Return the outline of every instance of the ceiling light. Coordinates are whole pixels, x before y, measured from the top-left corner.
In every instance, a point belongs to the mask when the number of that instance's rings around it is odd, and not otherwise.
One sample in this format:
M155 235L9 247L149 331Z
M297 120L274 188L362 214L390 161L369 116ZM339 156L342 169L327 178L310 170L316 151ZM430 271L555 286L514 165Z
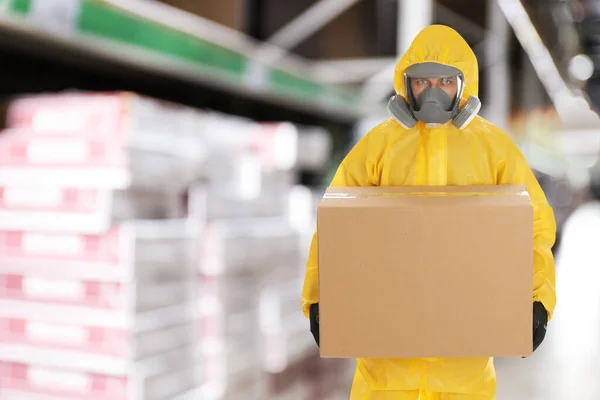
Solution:
M572 77L578 80L582 81L586 81L593 75L594 71L594 64L591 58L584 54L578 54L572 58L569 62L569 72Z

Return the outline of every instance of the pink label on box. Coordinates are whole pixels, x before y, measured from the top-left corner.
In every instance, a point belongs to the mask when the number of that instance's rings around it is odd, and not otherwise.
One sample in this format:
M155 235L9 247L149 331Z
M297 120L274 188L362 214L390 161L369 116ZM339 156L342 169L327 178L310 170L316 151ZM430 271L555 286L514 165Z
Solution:
M126 159L123 143L105 138L85 138L70 136L33 136L16 132L11 132L0 135L0 167L65 168L126 168Z
M36 189L13 187L0 188L0 210L5 211L23 211L46 212L77 213L90 213L96 211L99 206L102 191L94 189L68 189L58 188Z
M262 166L278 168L286 170L293 167L296 161L297 147L297 128L289 123L261 123L256 125L256 129L253 132L253 140L254 138L253 148L260 158Z
M20 391L35 394L54 396L67 399L110 400L126 400L128 396L128 380L125 378L57 369L40 368L18 363L0 363L0 389Z
M59 304L71 305L119 310L127 306L127 294L122 284L109 282L73 281L34 278L11 274L0 274L0 299L32 301Z
M17 99L11 102L8 110L7 125L12 128L29 128L36 134L41 134L59 132L75 132L80 135L114 134L121 127L124 113L123 97L118 94L114 95L108 94L60 94L47 96L39 96Z
M128 356L128 344L130 336L126 331L118 329L75 325L57 324L14 318L0 318L0 343L16 345L26 345L43 348L71 350L87 353L105 354L122 357Z
M104 235L68 235L62 234L0 231L0 265L5 260L43 263L48 260L58 261L62 260L67 261L94 262L117 264L121 261L121 237L123 232L119 227L115 227Z

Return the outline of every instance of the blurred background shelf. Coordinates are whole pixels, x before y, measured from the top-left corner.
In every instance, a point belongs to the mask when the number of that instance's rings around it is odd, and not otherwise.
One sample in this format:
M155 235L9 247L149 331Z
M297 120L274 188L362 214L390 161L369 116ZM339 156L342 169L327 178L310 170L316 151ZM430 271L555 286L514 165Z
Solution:
M251 102L255 109L264 108L252 114L290 116L284 119L299 121L314 119L339 123L351 123L381 108L381 105L365 104L355 90L322 83L313 78L308 63L297 57L288 57L272 66L262 63L258 55L259 45L257 41L218 24L159 3L138 1L134 2L120 2L91 0L71 1L7 0L2 3L3 12L0 18L3 51L21 55L18 60L5 54L4 59L14 61L2 67L4 77L20 70L21 76L29 72L28 83L24 85L21 78L19 87L3 84L2 92L44 91L70 85L82 89L108 90L116 86L198 107L211 106L222 111L236 111L236 102ZM44 78L37 78L34 69L44 69Z

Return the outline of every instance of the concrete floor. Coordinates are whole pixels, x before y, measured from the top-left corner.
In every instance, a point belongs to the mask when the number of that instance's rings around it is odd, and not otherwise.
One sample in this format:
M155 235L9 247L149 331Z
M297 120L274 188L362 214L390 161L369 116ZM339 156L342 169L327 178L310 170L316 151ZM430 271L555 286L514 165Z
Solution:
M498 382L497 400L600 400L600 203L593 203L584 206L575 212L568 222L564 230L562 247L556 257L557 265L557 307L545 341L532 358L524 359L496 359ZM348 399L348 388L340 388L340 392L333 395L329 400Z

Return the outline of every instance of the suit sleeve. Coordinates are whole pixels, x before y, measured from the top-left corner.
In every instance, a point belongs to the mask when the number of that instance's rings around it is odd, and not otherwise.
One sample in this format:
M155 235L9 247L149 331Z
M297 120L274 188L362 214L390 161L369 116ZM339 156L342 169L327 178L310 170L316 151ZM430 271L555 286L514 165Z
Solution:
M356 144L344 159L338 168L330 186L335 187L368 186L377 186L379 182L376 164L369 161L369 133ZM318 232L315 230L311 244L306 269L301 303L304 315L309 319L309 312L311 304L319 303L318 266Z
M524 157L514 142L508 138L506 157L501 161L498 170L498 184L525 184L531 198L534 214L534 279L533 298L534 302L541 302L551 318L554 311L556 303L555 278L555 264L552 249L556 235L556 225L553 211L549 204L543 191Z

